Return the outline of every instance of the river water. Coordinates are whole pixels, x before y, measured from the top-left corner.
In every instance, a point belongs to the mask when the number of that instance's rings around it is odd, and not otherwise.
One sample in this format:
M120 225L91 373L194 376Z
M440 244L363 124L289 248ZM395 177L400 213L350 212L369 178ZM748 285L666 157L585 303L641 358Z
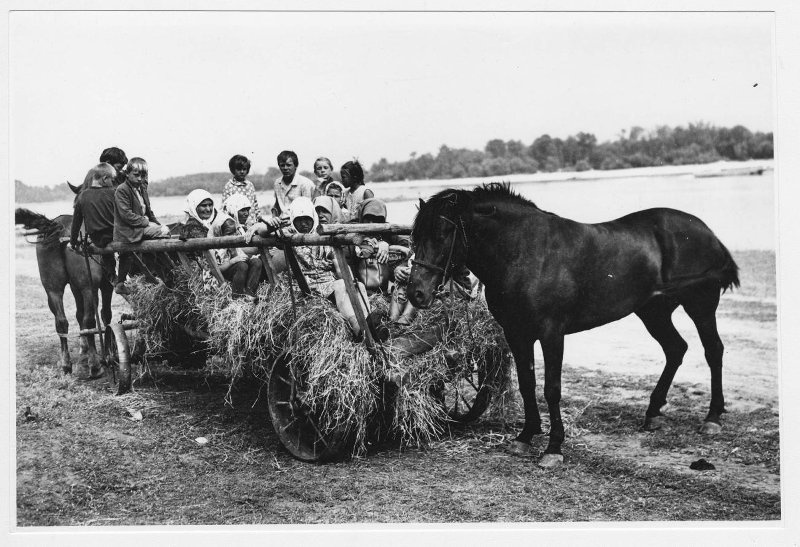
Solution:
M598 180L568 180L545 182L512 181L513 189L543 209L580 222L600 222L614 219L634 211L654 207L670 207L691 213L703 220L731 250L774 250L776 246L774 172L770 170L759 176L733 176L698 178L691 175L606 178ZM456 183L449 181L415 181L411 183L400 182L370 185L377 197L388 200L388 221L409 225L413 220L419 198L426 199L435 193ZM182 213L186 199L182 196L152 197L153 210L161 218L174 218ZM18 204L51 217L71 213L71 201ZM273 198L269 192L260 192L258 198L261 205L272 204Z

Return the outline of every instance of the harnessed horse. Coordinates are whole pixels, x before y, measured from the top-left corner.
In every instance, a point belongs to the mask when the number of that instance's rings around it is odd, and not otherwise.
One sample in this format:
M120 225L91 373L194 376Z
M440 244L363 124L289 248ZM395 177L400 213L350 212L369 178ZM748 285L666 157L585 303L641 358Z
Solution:
M429 307L437 290L455 270L465 265L484 283L488 308L503 329L515 359L526 424L509 449L516 453L528 453L533 435L543 433L536 399L533 363L533 344L540 340L545 364L544 393L550 417L549 443L539 463L546 468L562 463L561 446L565 435L560 411L561 375L565 335L594 328L635 313L663 349L667 363L651 396L643 428L657 430L669 387L688 347L673 325L670 315L681 305L697 327L711 374L711 402L701 432L711 434L720 431L720 415L725 412L722 384L722 344L717 329L715 315L721 292L739 285L738 268L727 249L700 219L680 211L662 208L640 211L609 222L586 225L549 213L511 191L508 185L492 184L470 190L445 190L420 203L412 234L416 254L408 286L409 299L416 307Z

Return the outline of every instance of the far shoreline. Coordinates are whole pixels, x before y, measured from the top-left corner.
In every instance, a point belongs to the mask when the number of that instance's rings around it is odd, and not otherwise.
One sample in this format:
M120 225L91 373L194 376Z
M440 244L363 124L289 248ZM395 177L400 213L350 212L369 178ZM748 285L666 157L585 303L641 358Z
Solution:
M522 184L564 182L588 182L610 179L690 176L701 177L737 175L741 171L774 171L774 159L768 160L722 161L703 164L672 165L606 170L564 171L501 175L494 177L473 177L454 179L426 179L378 182L367 182L368 186L372 187L380 193L384 190L399 190L398 194L391 192L381 197L384 202L402 201L410 199L408 195L400 192L413 189L479 186L483 184L496 183ZM25 202L17 201L15 195L15 205L19 206L63 203L64 199L51 201ZM165 196L152 195L150 199L165 199L181 197L177 195Z
M765 171L774 169L774 159L768 160L722 161L702 164L670 165L606 170L564 171L501 175L494 177L483 176L454 179L426 179L367 183L379 188L430 186L461 186L478 185L491 182L507 182L512 184L527 183L567 182L572 181L579 182L608 179L648 177L683 176L726 176L726 171L751 170L761 169Z

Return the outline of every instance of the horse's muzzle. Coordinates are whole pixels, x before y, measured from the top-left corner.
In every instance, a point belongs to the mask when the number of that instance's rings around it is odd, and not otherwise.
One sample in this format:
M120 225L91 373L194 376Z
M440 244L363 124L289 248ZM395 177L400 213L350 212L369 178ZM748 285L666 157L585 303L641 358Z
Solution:
M433 292L429 292L426 296L425 292L420 289L409 286L408 295L407 295L409 300L413 306L419 309L426 309L431 306L433 299Z

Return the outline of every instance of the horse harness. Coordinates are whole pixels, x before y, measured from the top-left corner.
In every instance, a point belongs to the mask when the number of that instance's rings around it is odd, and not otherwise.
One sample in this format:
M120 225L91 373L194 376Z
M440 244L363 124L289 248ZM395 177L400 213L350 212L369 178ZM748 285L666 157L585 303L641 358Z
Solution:
M442 280L436 291L443 290L445 282L448 276L452 277L453 261L453 257L457 233L460 227L461 236L464 242L465 250L469 250L469 246L463 221L460 215L457 222L443 215L439 215L440 219L452 225L454 229L446 263L444 268L431 263L414 258L410 259L412 263L424 268L438 272L443 274Z

